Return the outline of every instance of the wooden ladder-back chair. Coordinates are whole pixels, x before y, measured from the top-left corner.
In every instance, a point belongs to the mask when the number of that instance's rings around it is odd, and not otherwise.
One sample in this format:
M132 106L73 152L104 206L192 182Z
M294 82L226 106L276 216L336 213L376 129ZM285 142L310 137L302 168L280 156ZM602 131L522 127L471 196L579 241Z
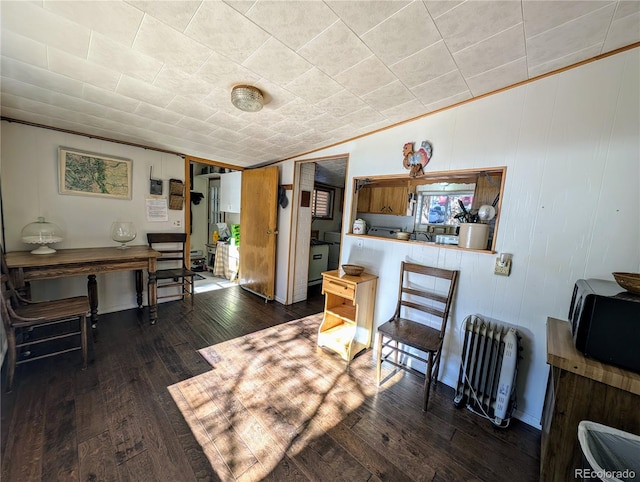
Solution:
M451 304L458 277L458 271L430 267L412 263L402 262L401 266L397 307L392 318L378 328L377 353L377 384L381 385L381 362L387 362L396 367L424 378L423 410L427 411L431 382L437 380L444 337ZM422 373L406 363L407 357L426 363L426 373ZM426 358L408 350L406 346L426 353ZM416 321L418 312L421 312L420 321Z
M158 299L167 298L173 298L180 296L183 300L185 294L190 295L192 304L193 303L195 291L195 272L187 268L186 263L186 233L147 233L148 246L162 254L157 259L158 268L156 272L158 292L161 288L172 288L172 294L158 294ZM175 287L179 287L180 294L175 293Z
M0 245L2 251L0 311L8 343L7 392L12 390L16 366L25 363L78 350L82 351L82 368L86 370L88 359L88 329L87 315L90 309L88 296L81 296L49 301L35 302L22 298L16 290L10 277L3 251ZM30 354L25 358L19 359L20 354Z

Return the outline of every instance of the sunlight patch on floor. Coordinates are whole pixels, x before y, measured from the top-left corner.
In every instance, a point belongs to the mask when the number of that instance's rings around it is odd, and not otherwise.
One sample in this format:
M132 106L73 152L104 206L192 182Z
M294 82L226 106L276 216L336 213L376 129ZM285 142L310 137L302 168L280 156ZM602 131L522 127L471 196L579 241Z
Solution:
M207 273L197 273L205 279L196 279L195 286L195 292L198 293L207 292L231 287L236 286L237 283L220 277L215 277Z
M317 347L315 339L321 315L310 317L263 330L200 350L202 354L212 366L212 370L168 387L170 393L214 469L222 480L260 480L278 471L278 467L297 455L309 450L333 428L353 414L365 401L376 397L375 362L370 351L355 359L347 372L342 360Z

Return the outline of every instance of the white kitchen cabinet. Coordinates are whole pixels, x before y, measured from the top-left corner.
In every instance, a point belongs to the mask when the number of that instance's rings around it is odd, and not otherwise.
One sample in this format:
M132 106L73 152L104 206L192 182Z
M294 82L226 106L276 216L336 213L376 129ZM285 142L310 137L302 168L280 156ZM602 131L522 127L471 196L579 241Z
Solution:
M240 213L241 199L241 171L235 171L233 172L220 174L220 190L219 194L220 204L220 211L234 213Z

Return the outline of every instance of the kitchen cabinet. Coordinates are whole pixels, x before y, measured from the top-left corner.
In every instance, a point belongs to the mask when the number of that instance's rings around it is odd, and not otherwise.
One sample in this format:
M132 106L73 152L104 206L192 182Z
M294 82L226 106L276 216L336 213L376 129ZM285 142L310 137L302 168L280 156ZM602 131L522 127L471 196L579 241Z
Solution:
M357 206L357 211L362 213L366 213L370 212L370 208L371 194L372 189L364 187L358 191Z
M587 358L575 349L569 322L551 318L547 318L547 363L551 366L543 410L540 465L540 480L547 482L562 482L575 479L575 469L582 467L582 454L577 437L579 423L583 420L589 420L632 433L640 433L640 374L632 372Z
M322 322L319 328L317 345L333 350L340 355L348 364L360 351L370 348L372 339L374 304L378 276L366 273L356 276L347 275L339 270L323 272L322 292L325 296L325 308Z
M408 186L376 186L374 187L363 187L358 194L358 212L406 216L408 197Z
M220 205L220 211L234 213L240 213L241 197L241 171L235 171L233 172L220 174L220 189L219 193Z

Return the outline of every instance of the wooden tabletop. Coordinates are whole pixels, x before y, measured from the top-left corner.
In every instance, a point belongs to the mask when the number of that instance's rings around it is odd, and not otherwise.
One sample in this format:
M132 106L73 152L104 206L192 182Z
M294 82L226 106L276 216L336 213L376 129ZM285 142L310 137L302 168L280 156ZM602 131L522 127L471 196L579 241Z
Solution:
M113 247L80 248L68 249L59 249L55 253L42 255L32 254L28 251L19 251L6 253L6 260L8 268L24 268L45 266L52 266L68 264L76 264L98 262L107 260L114 261L137 259L146 259L154 257L159 257L160 253L145 245L131 246L126 249L120 249Z
M358 276L354 276L348 275L338 268L337 270L327 271L322 273L323 276L328 276L340 279L354 283L359 283L373 279L377 279L378 276L368 273L364 272Z
M551 365L562 369L625 391L640 395L640 374L609 365L586 357L575 348L569 322L549 317L547 321L547 363Z

